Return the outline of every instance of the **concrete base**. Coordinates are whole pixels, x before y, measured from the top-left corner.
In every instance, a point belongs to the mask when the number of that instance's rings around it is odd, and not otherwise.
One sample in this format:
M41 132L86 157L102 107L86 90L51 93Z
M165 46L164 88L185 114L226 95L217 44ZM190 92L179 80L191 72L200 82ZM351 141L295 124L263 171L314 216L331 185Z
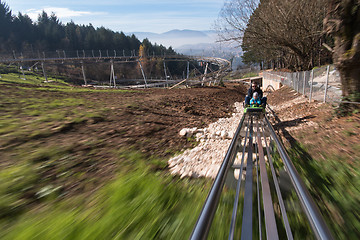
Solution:
M264 79L263 77L262 82L262 90L265 91L274 91L280 89L282 86L281 82L279 82L272 80Z

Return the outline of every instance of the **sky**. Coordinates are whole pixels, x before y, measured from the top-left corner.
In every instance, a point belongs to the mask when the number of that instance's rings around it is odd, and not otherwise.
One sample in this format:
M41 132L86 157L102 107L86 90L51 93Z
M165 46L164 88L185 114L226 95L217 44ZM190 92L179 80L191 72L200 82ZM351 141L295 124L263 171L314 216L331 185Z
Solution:
M39 14L44 10L50 15L53 11L63 24L72 20L77 24L83 24L87 25L90 23L95 27L99 27L103 26L114 31L133 32L148 32L161 33L175 29L207 30L211 31L225 0L126 0L59 0L55 1L47 0L5 0L11 9L13 14L17 15L19 11L20 13L29 15L35 22Z

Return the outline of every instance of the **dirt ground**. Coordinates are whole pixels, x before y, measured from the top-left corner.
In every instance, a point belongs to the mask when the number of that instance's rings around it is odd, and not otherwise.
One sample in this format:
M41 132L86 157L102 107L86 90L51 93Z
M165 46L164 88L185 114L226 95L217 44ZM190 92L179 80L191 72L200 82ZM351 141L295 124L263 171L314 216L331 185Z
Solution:
M340 156L350 162L356 164L360 157L360 112L355 112L351 116L339 117L335 114L334 107L331 103L325 103L314 101L310 103L308 100L288 87L282 87L282 88L268 95L268 102L272 107L276 115L273 119L276 128L283 137L284 141L291 145L295 141L308 146L307 150L312 157L325 160L326 156Z
M5 168L21 158L25 154L31 156L39 149L45 149L44 152L56 151L63 157L54 161L48 161L47 155L34 158L26 157L37 166L36 170L42 179L34 189L38 189L47 185L61 186L63 196L82 194L88 194L98 189L116 174L124 159L119 158L119 153L124 150L133 150L142 152L146 157L156 157L163 160L166 169L167 158L180 151L196 144L195 140L182 138L178 135L181 129L187 127L204 127L220 118L230 116L233 111L234 102L243 102L245 89L242 85L229 85L225 87L211 87L184 89L146 89L126 92L108 91L76 92L78 93L37 90L32 84L26 87L31 89L25 92L17 90L13 84L1 86L1 94L14 102L31 98L37 98L44 102L59 99L73 98L85 100L90 105L84 104L77 111L89 111L93 108L102 108L107 109L106 113L99 117L91 118L81 122L49 123L51 125L38 126L42 132L47 131L47 134L38 134L33 137L17 137L9 139L0 135L0 165ZM34 198L35 190L27 193L27 198ZM0 101L5 104L6 99L0 97ZM43 166L46 162L50 163L44 168L38 166ZM25 123L30 119L23 119ZM18 115L16 111L11 114ZM18 117L21 118L21 110ZM66 151L66 155L61 153Z
M81 92L76 93L38 90L32 85L26 86L32 91L26 91L26 95L16 90L14 85L1 85L0 101L5 104L1 96L16 100L12 104L16 105L17 99L26 101L26 98L35 97L45 101L53 99L74 98L82 99L91 104L92 108L107 108L106 114L77 123L71 122L60 125L46 126L49 133L34 135L30 138L25 137L8 139L0 134L0 167L4 168L24 157L24 153L30 154L40 148L67 152L66 156L48 164L46 168L36 168L42 180L34 190L51 183L55 186L61 186L63 196L93 192L113 177L121 165L119 158L119 151L133 149L141 152L148 157L157 157L163 160L162 168L166 169L167 158L182 150L196 145L195 140L182 138L178 135L181 129L195 127L202 128L217 120L232 115L234 102L242 102L248 87L238 84L230 84L225 87L213 87L182 89L148 89L125 92L107 91ZM325 158L324 155L342 155L347 160L355 163L359 159L360 145L360 113L355 114L349 117L339 118L335 117L331 105L314 102L309 103L289 88L285 87L268 95L269 102L276 114L274 119L275 126L288 142L296 141L313 146L308 152L315 157ZM45 163L46 157L30 160L39 165ZM89 111L90 107L85 103L78 111ZM35 192L29 192L27 197L32 198Z
M132 93L118 94L99 93L89 98L89 101L100 101L105 105L110 106L111 112L105 117L105 121L80 127L77 134L88 136L95 133L101 132L101 135L106 135L109 140L108 143L118 147L134 147L149 155L155 155L161 157L165 157L174 152L191 146L194 143L178 136L179 131L185 127L204 127L220 118L231 115L234 102L239 102L244 99L243 88L239 86L232 85L225 88L221 87L196 88L188 89L150 89ZM86 94L83 98L88 98Z

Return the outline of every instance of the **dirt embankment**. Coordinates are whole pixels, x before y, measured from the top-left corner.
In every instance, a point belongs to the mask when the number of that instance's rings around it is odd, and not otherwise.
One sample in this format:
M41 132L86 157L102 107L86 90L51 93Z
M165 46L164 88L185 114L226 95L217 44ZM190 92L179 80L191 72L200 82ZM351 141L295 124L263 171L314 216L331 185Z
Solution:
M108 135L112 139L109 144L119 147L134 147L147 154L165 157L174 152L190 146L194 143L183 138L180 138L178 134L181 129L185 127L204 127L220 118L226 117L230 116L233 111L233 103L244 99L244 89L239 86L229 86L225 88L218 87L185 89L151 89L138 92L122 94L97 94L97 98L85 96L90 101L99 101L111 108L111 112L106 117L106 121L92 126L86 126L78 131L83 131L86 135L101 131L103 135Z
M28 98L37 98L41 102L50 102L55 99L60 101L65 98L75 98L84 100L84 104L77 110L86 112L93 108L107 108L106 113L99 118L94 118L88 121L72 124L64 124L61 129L55 124L48 134L41 134L26 140L19 138L10 139L11 144L2 148L0 165L4 168L16 160L21 152L31 154L39 148L50 149L59 149L59 146L66 146L67 156L58 160L48 169L41 169L40 176L56 186L61 185L65 194L92 192L113 176L119 167L119 150L132 148L149 156L156 156L166 159L182 149L191 148L194 144L194 140L181 137L178 132L184 128L206 128L218 119L230 117L234 111L234 103L243 101L247 87L237 84L224 87L199 88L187 89L151 89L128 92L116 92L100 91L75 93L38 90L36 88L24 91L18 91L14 85L3 85L1 89L2 96L12 99L14 103L24 101ZM308 151L315 156L321 156L325 152L332 154L340 154L351 161L359 158L359 151L355 151L360 148L360 117L358 113L351 117L343 118L334 118L331 106L315 102L310 103L287 87L268 95L269 101L281 123L275 124L276 128L282 130L288 140L297 140L315 146ZM23 116L21 110L16 110L13 114L20 120ZM0 136L0 143L4 143L5 136ZM69 177L61 175L61 173L68 173ZM48 126L43 123L39 128ZM92 184L88 183L88 179L92 179ZM29 119L23 119L25 123Z
M303 145L311 146L307 150L312 157L325 160L325 156L341 156L348 161L354 163L360 159L360 113L355 112L351 116L343 117L336 116L334 108L331 104L314 101L309 104L309 100L288 87L282 87L282 88L268 95L269 103L275 113L274 122L274 126L282 136L285 143L290 145L297 142Z
M46 185L61 186L63 196L93 192L113 177L126 159L122 159L119 154L122 150L139 151L150 157L167 158L177 152L194 145L194 140L180 137L178 133L183 127L205 127L220 118L228 117L232 114L234 102L243 101L245 89L237 84L225 87L212 87L185 89L146 89L126 92L116 91L63 92L43 89L39 90L37 86L31 85L26 85L26 89L12 84L2 84L0 100L7 111L2 114L11 114L12 118L18 119L20 129L28 129L29 133L25 132L18 136L6 134L0 136L1 157L0 167L6 168L22 161L29 161L35 165L43 165L49 161L48 167L36 168L36 174L41 179L33 189L38 189ZM69 107L60 111L69 113L64 119L32 125L33 121L41 117L49 116L48 109L43 107L42 103L61 103L69 99L77 99L77 102L84 102L74 109ZM105 114L77 122L74 112L80 115L90 113L94 110ZM33 102L32 108L24 110L17 103L25 104L29 101ZM28 192L27 197L32 198L33 192ZM53 110L51 116L56 115ZM27 114L31 110L32 115Z

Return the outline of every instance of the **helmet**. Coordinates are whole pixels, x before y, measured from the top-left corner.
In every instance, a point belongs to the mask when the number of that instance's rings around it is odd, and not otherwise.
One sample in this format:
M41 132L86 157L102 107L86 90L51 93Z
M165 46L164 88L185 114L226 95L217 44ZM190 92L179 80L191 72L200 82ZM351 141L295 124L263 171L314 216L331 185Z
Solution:
M253 97L258 97L258 93L256 92L254 92L253 95Z

